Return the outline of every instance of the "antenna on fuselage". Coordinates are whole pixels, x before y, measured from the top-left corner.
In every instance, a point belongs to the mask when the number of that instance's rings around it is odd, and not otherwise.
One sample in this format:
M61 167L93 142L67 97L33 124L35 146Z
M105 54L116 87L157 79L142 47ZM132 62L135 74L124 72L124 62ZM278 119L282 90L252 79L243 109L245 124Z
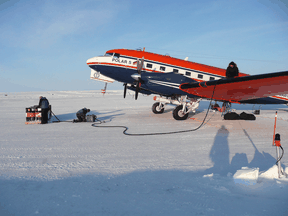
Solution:
M145 47L144 46L142 50L142 47L140 47L135 49L138 51L145 51Z

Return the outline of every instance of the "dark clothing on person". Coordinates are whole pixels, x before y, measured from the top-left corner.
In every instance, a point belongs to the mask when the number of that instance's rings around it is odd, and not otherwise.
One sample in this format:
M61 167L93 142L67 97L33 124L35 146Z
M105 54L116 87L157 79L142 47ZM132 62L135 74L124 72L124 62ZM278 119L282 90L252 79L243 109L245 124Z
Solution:
M44 109L41 108L41 116L42 116L41 120L41 124L47 124L48 122L48 117L49 107L47 110L46 108Z
M47 109L48 108L49 110L49 101L44 97L40 97L39 103L38 107L42 109Z
M77 118L78 118L77 122L84 122L82 121L86 122L86 115L89 111L90 113L90 109L84 108L80 110L76 113Z
M39 102L39 104L37 108L41 108L41 124L45 124L48 123L48 118L49 106L49 102L46 98L41 96Z
M237 66L234 62L230 62L229 65L226 70L226 78L231 78L238 77L239 75L239 71Z

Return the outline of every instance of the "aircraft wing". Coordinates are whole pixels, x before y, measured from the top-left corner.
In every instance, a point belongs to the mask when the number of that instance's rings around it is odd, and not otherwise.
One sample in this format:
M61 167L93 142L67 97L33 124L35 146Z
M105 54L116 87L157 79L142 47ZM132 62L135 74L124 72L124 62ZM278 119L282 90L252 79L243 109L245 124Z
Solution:
M214 100L223 101L238 102L250 100L260 98L282 94L288 94L288 71L283 71L285 72L280 72L248 76L234 78L228 79L223 79L211 81L196 83L185 83L181 84L179 88L183 91L192 94L196 95L203 98L212 98L212 94Z

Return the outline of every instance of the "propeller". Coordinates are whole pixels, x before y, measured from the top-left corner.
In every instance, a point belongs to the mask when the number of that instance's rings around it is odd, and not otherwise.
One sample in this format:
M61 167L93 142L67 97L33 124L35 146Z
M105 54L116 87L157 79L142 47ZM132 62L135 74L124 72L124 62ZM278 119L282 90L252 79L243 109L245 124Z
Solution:
M135 100L137 100L138 96L138 94L141 88L140 89L141 83L141 72L143 67L144 61L144 57L141 58L143 59L137 59L137 71L139 73L133 74L130 76L134 79L135 79L136 84L135 95ZM124 85L124 98L126 97L127 85L127 83L122 84ZM136 62L132 63L135 64Z
M137 67L138 75L136 75L132 78L136 79L136 85L135 96L135 100L137 100L139 91L140 91L141 81L141 73L143 66L144 62L144 58L143 56L141 60L139 59L137 59Z

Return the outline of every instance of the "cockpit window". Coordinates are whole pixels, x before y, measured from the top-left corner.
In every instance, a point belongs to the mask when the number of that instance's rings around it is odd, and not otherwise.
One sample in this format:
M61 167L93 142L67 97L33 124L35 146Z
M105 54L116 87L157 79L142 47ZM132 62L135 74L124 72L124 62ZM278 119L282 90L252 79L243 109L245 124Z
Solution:
M112 53L105 53L104 57L105 56L112 56L114 54Z
M116 53L115 52L113 57L115 58L119 58L120 56L120 54Z

